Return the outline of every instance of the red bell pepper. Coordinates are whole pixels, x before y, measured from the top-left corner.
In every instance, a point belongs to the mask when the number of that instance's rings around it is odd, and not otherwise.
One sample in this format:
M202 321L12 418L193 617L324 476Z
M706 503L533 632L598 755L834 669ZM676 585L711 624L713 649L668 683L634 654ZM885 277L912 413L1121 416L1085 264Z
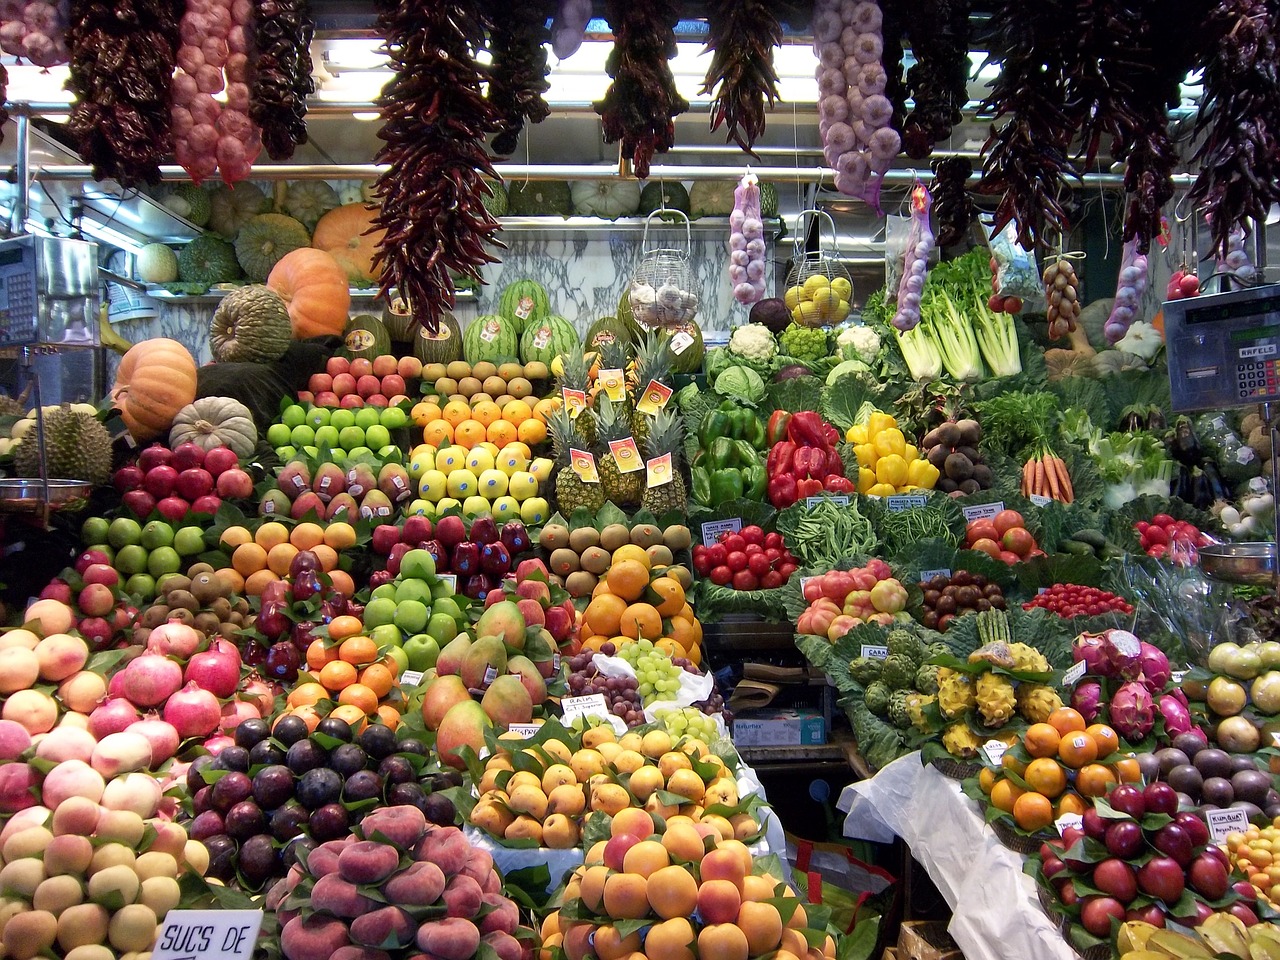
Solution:
M771 476L791 470L794 456L797 447L795 443L789 440L784 440L773 445L767 457L766 464L766 473Z
M797 481L797 499L805 499L809 497L820 495L823 491L823 485L821 480L816 478L809 479L801 479Z
M845 467L844 462L838 451L833 448L827 452L827 474L843 475L845 471Z
M855 492L855 486L846 476L833 474L826 477L823 486L826 491L839 494L851 494Z
M824 434L830 446L834 447L840 440L840 435L833 425L823 422Z
M809 446L802 446L796 449L793 459L794 472L798 479L822 478L828 474L826 452L824 448Z
M771 447L787 439L787 428L792 415L789 411L781 410L775 410L770 416L766 429L766 440Z
M814 447L825 449L830 446L824 428L825 424L821 416L813 411L802 411L792 415L787 426L788 437L798 445Z
M767 492L770 502L779 509L790 506L797 501L797 479L792 473L780 473L771 476L768 482Z

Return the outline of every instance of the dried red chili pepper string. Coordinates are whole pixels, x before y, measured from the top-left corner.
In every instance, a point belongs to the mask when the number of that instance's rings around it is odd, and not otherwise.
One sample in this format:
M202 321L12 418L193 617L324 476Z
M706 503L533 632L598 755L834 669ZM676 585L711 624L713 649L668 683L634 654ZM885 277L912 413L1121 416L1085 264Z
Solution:
M546 45L552 39L547 23L557 7L552 0L522 0L518 4L505 0L487 0L486 16L489 28L488 48L493 58L489 71L488 99L502 117L502 127L492 143L495 152L506 155L514 151L525 122L540 123L549 115L550 109L543 96L549 88Z
M315 27L306 0L254 0L255 23L249 115L260 129L264 147L271 158L280 161L291 158L297 146L307 143L306 123L307 98L315 89L310 52Z
M771 107L779 98L777 84L779 79L774 66L774 48L783 41L783 29L770 5L762 0L711 0L707 10L709 33L706 49L713 55L701 92L714 95L711 110L710 128L714 131L726 125L727 141L736 142L743 150L753 153L753 145L766 128L765 101Z
M913 159L923 159L929 156L935 144L948 138L954 126L961 122L963 108L968 98L970 15L970 0L919 0L906 5L911 16L908 29L914 63L906 73L906 86L914 106L901 125L904 152Z

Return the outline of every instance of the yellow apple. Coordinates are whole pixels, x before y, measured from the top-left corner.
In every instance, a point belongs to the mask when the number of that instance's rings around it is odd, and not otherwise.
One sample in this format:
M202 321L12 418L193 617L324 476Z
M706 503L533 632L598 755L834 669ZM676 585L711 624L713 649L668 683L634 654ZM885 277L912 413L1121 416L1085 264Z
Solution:
M545 523L550 515L549 505L546 499L541 497L531 497L520 503L520 518L527 525L536 525Z
M511 475L508 488L508 492L518 501L523 501L537 494L538 488L538 480L530 473L523 470L518 470Z
M439 469L429 469L423 473L419 480L419 495L424 499L438 503L447 493L447 475Z

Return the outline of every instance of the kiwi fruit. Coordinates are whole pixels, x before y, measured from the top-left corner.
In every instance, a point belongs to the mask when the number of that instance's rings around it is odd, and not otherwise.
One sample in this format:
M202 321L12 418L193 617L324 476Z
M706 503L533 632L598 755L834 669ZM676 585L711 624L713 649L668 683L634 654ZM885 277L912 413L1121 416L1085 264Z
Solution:
M219 621L227 621L232 617L233 609L230 600L225 597L218 596L208 603L208 609L218 617Z
M166 622L169 616L170 608L165 604L155 604L145 610L139 622L141 626L149 629L160 626Z
M581 552L580 559L580 565L583 570L598 576L606 573L611 564L611 557L609 552L598 546L590 546Z
M194 627L206 635L218 632L221 622L217 615L211 612L206 611L196 613Z
M556 573L551 573L549 577L550 583L561 588L565 588L565 579Z
M212 574L216 573L215 569L209 563L199 562L190 567L187 572L188 577L194 577L202 573L208 573Z
M590 596L598 583L598 579L595 574L582 570L578 570L568 575L565 581L565 588L571 597L577 598Z
M185 625L194 627L195 623L195 612L184 608L175 608L169 611L168 619L175 620Z
M172 574L165 579L164 590L166 594L176 590L189 590L191 586L191 579L187 576L179 574ZM191 574L192 577L197 574Z
M458 381L458 392L469 399L482 391L482 382L473 376L463 378Z
M657 543L647 547L646 553L650 561L651 568L670 565L673 561L672 551L663 544Z
M490 394L484 392L480 392L472 395L469 399L472 405L478 404L483 401L492 401Z
M504 393L495 398L495 403L501 408L505 408L514 398L511 394Z
M237 597L233 603L233 612L243 615L247 615L250 611L250 606L246 597Z
M594 527L584 526L574 530L569 535L568 541L570 549L580 554L590 547L598 546L601 541L600 533Z
M152 628L136 625L132 631L132 643L136 645L145 645L148 641Z
M630 532L626 524L610 524L600 531L599 545L611 554L621 547L631 543Z
M202 605L190 591L186 590L176 590L169 593L167 599L169 605L171 609L181 609L190 611L194 613L200 610Z
M664 529L662 533L662 542L673 552L689 549L691 545L691 533L688 527L682 524L673 524Z
M191 579L189 590L203 607L208 606L215 600L219 598L220 594L218 579L214 574L200 574Z
M437 379L434 384L435 392L443 397L452 399L458 392L458 379L446 376Z
M549 551L553 551L568 546L570 539L570 534L568 528L561 524L548 524L543 527L539 537L539 546Z
M484 392L495 397L499 396L506 392L507 388L507 384L505 380L495 375L485 377L482 384Z
M549 560L549 566L552 571L563 576L566 576L580 569L580 562L578 552L568 548L559 548L552 551Z
M496 371L498 376L505 381L509 381L523 375L523 368L521 364L514 362L506 362L497 366Z
M513 397L523 399L532 395L533 391L533 387L530 381L523 377L517 377L508 382L507 388Z
M631 543L646 549L662 542L662 530L653 524L642 523L633 527L630 532Z
M243 628L240 625L229 622L225 622L218 625L216 631L218 635L225 639L234 643L239 640L238 632Z

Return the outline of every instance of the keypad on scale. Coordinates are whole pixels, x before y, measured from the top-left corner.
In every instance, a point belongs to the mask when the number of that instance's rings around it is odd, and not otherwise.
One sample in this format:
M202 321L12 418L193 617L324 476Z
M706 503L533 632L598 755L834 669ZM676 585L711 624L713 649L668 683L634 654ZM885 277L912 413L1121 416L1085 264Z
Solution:
M1275 395L1277 391L1277 363L1274 359L1267 361L1247 361L1239 364L1237 372L1237 381L1238 397L1244 398Z

